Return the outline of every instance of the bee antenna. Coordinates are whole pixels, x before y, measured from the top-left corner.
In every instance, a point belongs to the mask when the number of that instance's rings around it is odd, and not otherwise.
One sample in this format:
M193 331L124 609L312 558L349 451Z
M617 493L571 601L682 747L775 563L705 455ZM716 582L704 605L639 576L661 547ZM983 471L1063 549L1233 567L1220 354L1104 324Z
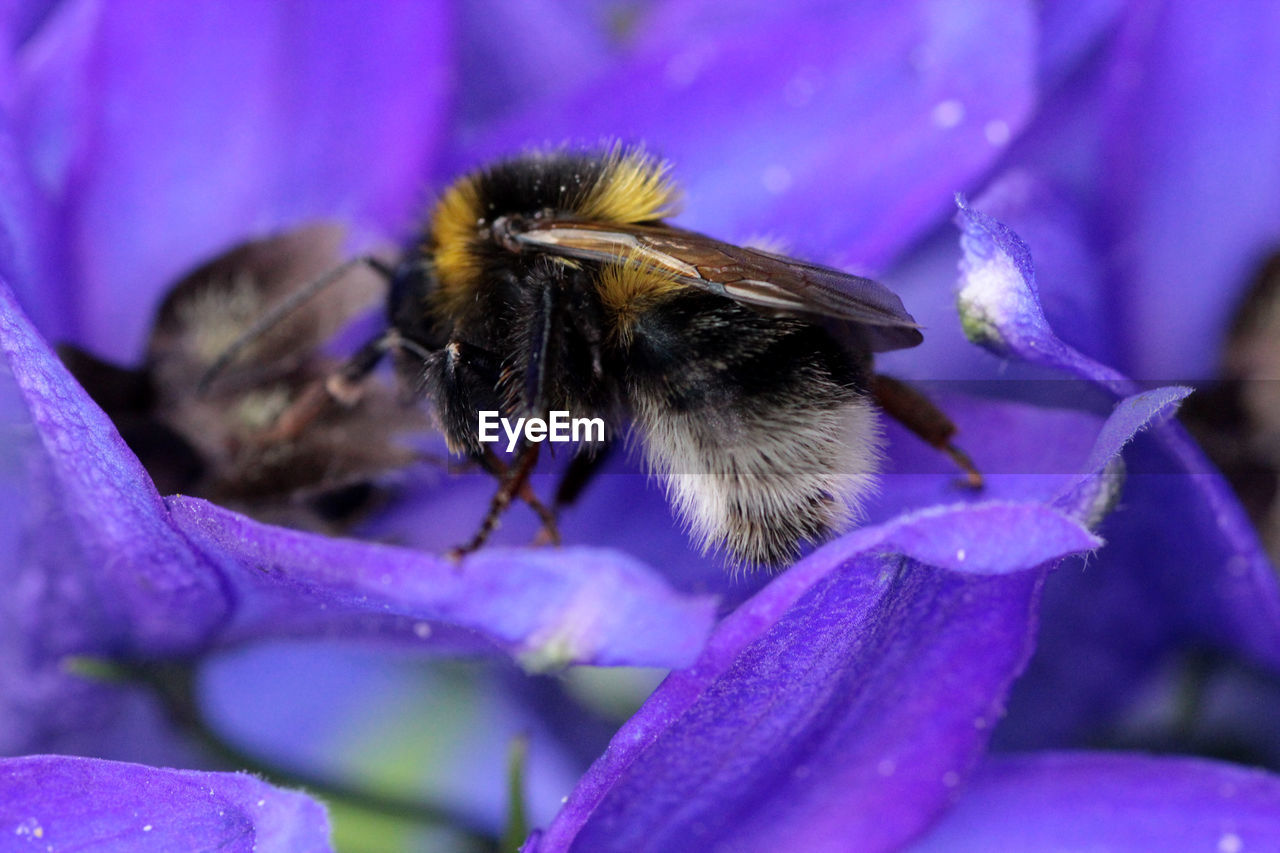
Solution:
M218 356L202 375L196 386L196 397L204 396L217 378L239 355L248 346L260 338L306 302L359 266L364 265L389 281L393 278L394 270L382 260L369 255L362 255L347 260L295 291L257 319L253 324Z

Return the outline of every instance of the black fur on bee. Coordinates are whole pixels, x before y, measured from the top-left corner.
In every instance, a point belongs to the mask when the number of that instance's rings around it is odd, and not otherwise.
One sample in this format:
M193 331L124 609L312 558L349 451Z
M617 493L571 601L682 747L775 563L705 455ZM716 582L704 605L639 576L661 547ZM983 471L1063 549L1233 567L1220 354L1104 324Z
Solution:
M400 364L430 398L453 450L474 455L483 452L477 433L479 409L497 410L509 417L543 415L554 409L604 418L612 435L631 432L651 469L663 479L674 507L703 548L722 548L742 564L780 564L794 555L802 541L817 539L849 523L872 485L881 454L880 432L869 396L873 350L915 345L920 333L895 296L874 282L768 253L737 247L665 224L678 199L664 164L635 149L613 148L603 152L556 151L526 155L463 177L443 193L420 241L394 279L391 318L398 334L432 355L401 351Z

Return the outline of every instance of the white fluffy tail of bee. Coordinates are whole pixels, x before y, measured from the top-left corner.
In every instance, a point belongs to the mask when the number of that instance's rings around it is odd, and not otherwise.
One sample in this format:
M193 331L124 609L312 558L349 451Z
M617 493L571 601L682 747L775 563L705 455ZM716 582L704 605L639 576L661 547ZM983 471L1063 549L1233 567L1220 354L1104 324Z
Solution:
M817 406L813 395L788 395L792 399L771 399L766 406L684 411L648 405L636 414L648 466L665 481L669 500L703 551L722 548L746 565L781 565L794 558L802 541L820 539L860 518L862 501L875 489L882 456L882 436L875 405L850 390Z

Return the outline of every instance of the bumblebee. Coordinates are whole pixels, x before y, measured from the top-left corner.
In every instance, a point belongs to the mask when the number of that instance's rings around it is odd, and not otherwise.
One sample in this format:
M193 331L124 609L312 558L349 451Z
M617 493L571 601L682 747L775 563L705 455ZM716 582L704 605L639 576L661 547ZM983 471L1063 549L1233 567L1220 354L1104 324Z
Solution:
M316 225L236 247L188 272L168 290L155 315L142 363L134 368L114 365L66 343L58 348L65 365L109 416L163 494L181 493L203 497L267 522L337 534L349 529L388 498L388 474L426 459L401 441L431 426L424 412L402 405L390 388L368 386L356 405L332 405L323 384L343 363L322 349L355 313L385 299L381 280L370 274L346 276L259 336L234 370L223 371L217 389L198 395L198 380L221 353L274 305L340 262L344 230L334 225Z
M505 417L543 417L555 410L604 419L611 440L628 434L667 489L670 502L702 549L721 549L742 565L780 565L794 556L803 542L820 539L854 521L882 462L882 440L873 396L931 442L951 453L976 478L972 465L948 441L955 428L917 393L873 373L873 354L918 345L923 335L896 295L875 281L759 249L740 247L668 224L679 197L666 165L640 149L615 146L601 151L554 150L527 154L463 176L441 194L418 241L386 275L390 282L387 330L354 357L333 394L342 398L389 351L405 383L431 401L451 449L485 463L502 480L481 529L459 552L480 547L511 500L522 497L539 512L552 539L555 513L541 504L527 485L542 444L522 441L506 463L480 440L478 412L497 411ZM597 447L581 446L555 498L558 506L574 498L605 456Z

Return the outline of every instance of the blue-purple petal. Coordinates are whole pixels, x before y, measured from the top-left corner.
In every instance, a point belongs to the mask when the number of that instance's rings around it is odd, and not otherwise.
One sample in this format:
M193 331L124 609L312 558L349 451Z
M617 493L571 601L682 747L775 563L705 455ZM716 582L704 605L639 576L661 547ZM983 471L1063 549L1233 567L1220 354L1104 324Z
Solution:
M7 5L0 14L0 30L5 38L4 45L7 51L15 51L35 33L39 30L47 16L57 7L61 0L15 0Z
M1133 685L1149 676L1173 649L1207 645L1231 655L1239 655L1274 672L1280 669L1280 596L1273 567L1257 543L1255 533L1225 482L1174 423L1137 438L1126 457L1130 473L1121 504L1101 529L1109 544L1084 571L1057 572L1046 585L1039 652L1010 698L1010 712L995 740L1002 749L1062 748L1080 744L1134 698Z
M1257 534L1230 487L1183 429L1174 422L1154 434L1159 444L1134 463L1149 466L1150 476L1135 478L1133 524L1141 530L1156 522L1164 535L1157 541L1145 543L1150 551L1114 556L1149 571L1162 564L1164 571L1156 586L1171 612L1172 622L1221 648L1235 650L1275 671L1280 671L1280 583L1273 565L1258 541ZM1168 482L1170 469L1177 474L1173 483Z
M48 237L49 217L45 204L23 159L14 135L10 116L0 114L0 278L20 288L18 294L21 299L40 308L43 315L38 319L58 328L60 315L65 308L66 294L58 292L55 279L43 275L43 268L36 262L37 248ZM0 99L8 94L0 89Z
M610 29L617 25L615 18L628 12L597 3L593 9L560 0L523 0L517 4L498 0L469 0L458 5L457 94L452 135L465 145L479 126L513 110L525 108L579 89L609 71L621 49L621 36L610 37Z
M173 4L160 1L119 4L67 2L27 49L16 113L26 154L58 214L59 239L45 242L43 263L63 276L59 287L72 290L77 314L69 331L77 342L118 360L135 359L160 288L202 259L244 238L327 216L371 228L404 229L421 200L425 173L435 154L448 93L449 59L445 45L452 25L445 1L382 3L372 15L366 3L249 2Z
M978 574L1002 574L1020 571L1054 560L1065 554L1090 551L1102 546L1103 542L1070 516L1036 503L985 501L976 503L930 507L900 516L873 530L875 535L860 533L850 534L831 546L836 551L847 549L856 552L876 547L903 554L926 564L959 572ZM998 530L1020 530L1018 537L992 536Z
M1127 330L1126 368L1138 379L1159 381L1212 377L1233 304L1266 254L1280 245L1280 129L1280 53L1273 49L1280 34L1280 6L1268 4L1215 7L1145 0L1130 3L1109 68L1108 97L1102 108L1104 206L1101 215L1109 244L1119 249L1110 260L1116 271L1120 313Z
M1076 193L1044 176L1040 170L1021 167L1008 171L986 187L973 206L1011 228L1030 248L1036 260L1037 295L1054 335L1092 358L1111 364L1124 337L1122 323L1113 315L1105 263L1091 232L1088 211Z
M1101 42L1112 32L1124 9L1125 0L1048 0L1039 6L1039 80L1043 89L1052 89L1061 84Z
M960 285L957 297L962 323L969 338L998 355L1058 369L1094 381L1118 394L1132 392L1135 388L1121 374L1085 356L1059 339L1049 326L1040 303L1031 253L1026 244L1005 224L973 208L961 197L957 197L962 252Z
M27 524L17 558L6 561L6 571L13 573L10 586L31 595L22 608L46 636L48 645L66 644L82 652L142 652L160 655L186 649L205 641L224 617L229 603L213 570L166 521L164 507L144 469L128 449L108 418L91 400L39 338L13 300L12 292L0 281L0 349L19 389L32 430L19 446L25 469L12 473L30 478L24 515Z
M687 672L673 674L619 733L602 758L588 771L537 850L654 850L722 845L744 850L829 849L840 839L858 838L866 850L890 849L926 826L978 757L1002 695L1030 652L1032 603L1038 578L1031 574L982 578L953 574L914 563L864 555L821 577L779 613L775 605L781 596L767 592L744 604L717 632L704 659Z
M330 850L330 827L324 807L303 793L276 788L248 774L217 773L155 768L134 764L64 756L33 756L0 760L0 831L13 849L48 850L255 850L273 853L313 853Z
M944 215L950 193L973 185L1027 120L1035 100L1035 23L1030 4L989 3L943 4L912 1L853 10L843 4L815 3L802 14L761 11L759 3L725 9L722 4L669 4L644 26L635 55L605 79L552 103L541 103L496 126L447 161L450 172L529 145L573 141L594 143L604 136L642 141L671 160L688 196L681 223L732 240L768 235L787 241L799 254L878 268Z
M953 462L896 424L889 424L890 471L885 475L883 493L870 507L871 518L893 524L895 518L919 512L919 507L966 501L971 505L1037 503L1050 507L1093 528L1102 513L1109 509L1124 480L1118 454L1138 433L1168 420L1188 390L1172 387L1141 393L1119 401L1105 420L1091 413L981 398L942 394L934 396L959 426L958 440L974 459L986 482L980 492L963 486Z
M986 763L973 777L954 808L925 837L909 848L913 853L1006 850L1026 851L1096 850L1115 851L1199 850L1232 853L1280 848L1280 778L1261 771L1199 759L1116 754L1053 753L994 759Z
M1154 446L1141 472L1159 475L1157 493L1136 504L1137 510L1171 515L1184 513L1197 520L1189 526L1157 522L1153 528L1164 536L1135 538L1142 548L1169 546L1165 556L1181 564L1191 548L1203 548L1218 579L1216 600L1256 601L1229 619L1221 611L1190 620L1215 637L1234 634L1253 657L1280 662L1280 587L1253 528L1227 484L1175 421L1167 420L1153 427ZM974 325L987 343L1033 362L1048 365L1089 381L1113 393L1133 393L1135 383L1115 370L1093 361L1059 340L1046 322L1036 293L1035 272L1027 245L1006 225L961 203L958 219L962 228L961 303L983 319ZM1205 600L1201 595L1174 596L1179 606L1194 613ZM1150 557L1128 561L1130 566L1151 565ZM1203 572L1204 564L1197 562L1195 572Z
M1273 668L1280 667L1280 584L1255 532L1230 489L1175 420L1155 423L1129 454L1130 481L1122 508L1103 529L1111 544L1088 573L1060 573L1052 578L1045 593L1045 630L1040 653L1011 701L1010 744L1026 746L1054 743L1115 706L1127 685L1154 661L1160 649L1173 642L1206 641ZM966 321L984 343L998 351L1063 370L1114 394L1131 393L1136 384L1121 374L1080 354L1053 335L1039 306L1030 254L1021 238L1003 224L962 204L958 219L962 229L961 302ZM1063 667L1054 661L1074 659L1085 645L1102 652L1096 667ZM1065 701L1052 699L1048 686L1070 698Z
M322 633L378 636L424 648L441 642L450 649L490 650L500 647L534 671L576 663L673 667L688 665L700 650L713 621L715 605L712 599L681 596L642 563L614 550L586 548L544 549L489 548L472 555L460 564L430 554L352 540L340 540L268 526L196 499L177 497L167 499L175 526L199 549L217 561L239 605L220 640L227 642L259 637Z
M1084 463L1080 476L1063 486L1052 505L1076 517L1093 519L1092 527L1113 507L1118 496L1119 482L1111 483L1112 479L1123 479L1126 474L1112 467L1120 458L1120 453L1140 432L1149 428L1160 428L1172 418L1179 404L1191 393L1191 389L1177 386L1170 386L1136 394L1120 401L1104 425L1089 456Z
M895 548L957 564L953 534L970 527L982 527L974 562L1002 572L1008 554L1025 558L1025 571L1094 544L1075 524L1064 536L1062 517L1042 507L977 506L930 514L852 533L797 564L722 621L695 665L671 675L615 737L533 849L641 850L721 844L739 849L829 849L843 839L858 838L866 850L891 849L925 827L978 759L1009 685L1030 655L1040 571L980 577L941 569L893 553Z

